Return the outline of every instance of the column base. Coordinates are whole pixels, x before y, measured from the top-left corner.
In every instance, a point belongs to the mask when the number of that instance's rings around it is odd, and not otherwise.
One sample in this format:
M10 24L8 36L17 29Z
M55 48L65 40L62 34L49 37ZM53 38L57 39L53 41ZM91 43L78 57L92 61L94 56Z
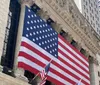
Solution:
M28 83L29 81L24 75L24 69L18 68L16 72L15 73L16 78Z
M4 71L3 70L3 66L0 65L0 72Z

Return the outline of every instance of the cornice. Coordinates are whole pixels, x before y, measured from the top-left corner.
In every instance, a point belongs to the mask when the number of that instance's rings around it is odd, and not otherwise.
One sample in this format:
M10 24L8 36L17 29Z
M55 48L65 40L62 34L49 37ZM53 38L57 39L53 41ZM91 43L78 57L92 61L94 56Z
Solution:
M61 19L62 17L63 19L66 23L70 25L70 26L73 30L75 32L79 35L77 36L81 36L80 37L85 43L85 44L94 54L99 53L100 53L100 48L97 42L99 41L96 37L95 35L94 37L94 32L96 36L97 35L93 29L93 28L90 27L88 23L89 22L81 22L81 20L86 21L86 20L81 14L81 13L78 14L77 11L75 13L75 9L77 9L76 7L74 10L74 3L73 5L71 1L69 1L65 4L63 5L65 6L60 6L59 2L60 3L64 0L54 0L48 1L50 0L45 0L50 6L51 8L52 6L53 10L55 10L56 13L60 15ZM80 15L80 22L79 20L78 18L77 20L74 14L76 14L77 16L77 14ZM66 10L65 8L67 5L68 9ZM84 30L83 28L84 26ZM89 29L86 29L87 28Z
M29 5L29 6L33 5L33 4L35 0L18 0L18 1L21 5L24 4Z

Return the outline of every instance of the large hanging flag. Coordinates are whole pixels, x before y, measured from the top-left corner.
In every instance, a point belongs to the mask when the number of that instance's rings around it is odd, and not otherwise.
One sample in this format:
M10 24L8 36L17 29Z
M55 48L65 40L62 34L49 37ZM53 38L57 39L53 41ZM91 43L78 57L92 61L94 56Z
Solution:
M25 69L30 71L36 74L41 71L44 67L44 66L48 64L51 59L52 61L51 65L50 63L50 68L48 73L47 76L47 80L48 80L56 84L57 85L75 85L82 77L82 85L90 85L89 67L88 60L85 56L84 56L76 49L69 43L60 35L49 25L45 22L37 15L32 10L27 7L26 6L25 14L23 30L22 40L21 41L21 45L19 53L18 62L18 66Z

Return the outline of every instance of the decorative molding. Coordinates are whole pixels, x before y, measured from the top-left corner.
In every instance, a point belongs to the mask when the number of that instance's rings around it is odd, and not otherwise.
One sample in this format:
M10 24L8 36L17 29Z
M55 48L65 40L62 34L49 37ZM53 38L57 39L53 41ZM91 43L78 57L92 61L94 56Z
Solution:
M34 4L34 0L19 0L17 1L21 4L26 4L30 6L32 6Z
M59 3L63 4L64 7L63 0L55 0L57 1L53 1L49 4L50 6L50 8L51 6L53 10L58 13L58 14L66 23L70 25L70 26L78 35L78 37L79 35L82 40L83 38L83 42L84 41L86 46L93 52L91 53L97 54L95 53L100 52L100 47L97 46L99 46L97 42L98 40L94 34L92 34L96 32L93 32L94 30L91 31L91 29L93 29L83 16L83 15L80 14L78 10L75 9L78 9L72 6L75 6L73 2L71 1L67 1L69 2L65 4L69 6L70 7L68 7L70 12L68 14L68 10L64 9L62 6L61 7ZM46 0L47 2L48 4L48 1ZM77 17L78 15L78 19Z
M56 0L56 4L57 2L61 8L62 7L66 6L66 4L67 0Z

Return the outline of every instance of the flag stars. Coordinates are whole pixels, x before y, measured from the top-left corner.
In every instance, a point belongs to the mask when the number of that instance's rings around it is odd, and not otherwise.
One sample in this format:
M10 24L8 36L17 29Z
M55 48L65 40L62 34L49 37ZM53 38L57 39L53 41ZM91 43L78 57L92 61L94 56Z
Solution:
M38 28L39 28L38 24L37 27Z
M32 18L35 16L31 15Z
M44 36L41 37L44 38Z
M41 46L41 43L38 44Z
M29 18L30 18L29 14L28 17Z
M47 24L44 25L47 26Z
M36 39L37 40L39 40L37 36Z
M49 33L48 36L49 37L50 37Z
M30 8L29 10L28 8L28 12L31 12Z
M45 35L45 38L47 38L47 35Z
M33 40L34 41L35 41L34 37Z
M30 24L29 20L28 22L27 20L27 24Z
M45 47L44 49L46 50L48 48Z
M30 27L31 31L33 28L34 27Z
M42 39L40 36L39 39Z
M45 30L46 32L48 31L46 30Z
M35 31L34 33L33 31L33 35L36 35Z
M47 41L44 42L47 43Z
M52 45L49 46L52 47Z
M39 20L42 22L42 19Z
M37 22L40 22L38 19Z
M44 45L44 42L41 43Z
M30 33L30 36L32 36L32 33Z
M42 31L39 32L42 33Z
M26 29L29 31L29 28Z
M33 24L33 21L30 22Z
M38 15L34 14L35 17L38 17L36 16Z
M44 23L43 26L44 27L45 27Z
M26 33L26 37L29 37L28 33L27 35Z
M34 29L36 29L36 26L34 26Z
M47 30L50 31L50 29Z
M39 34L38 30L36 33Z
M34 23L36 23L36 20L34 20Z
M55 56L57 56L56 53Z
M45 32L43 29L43 34Z
M42 25L39 26L42 28Z

